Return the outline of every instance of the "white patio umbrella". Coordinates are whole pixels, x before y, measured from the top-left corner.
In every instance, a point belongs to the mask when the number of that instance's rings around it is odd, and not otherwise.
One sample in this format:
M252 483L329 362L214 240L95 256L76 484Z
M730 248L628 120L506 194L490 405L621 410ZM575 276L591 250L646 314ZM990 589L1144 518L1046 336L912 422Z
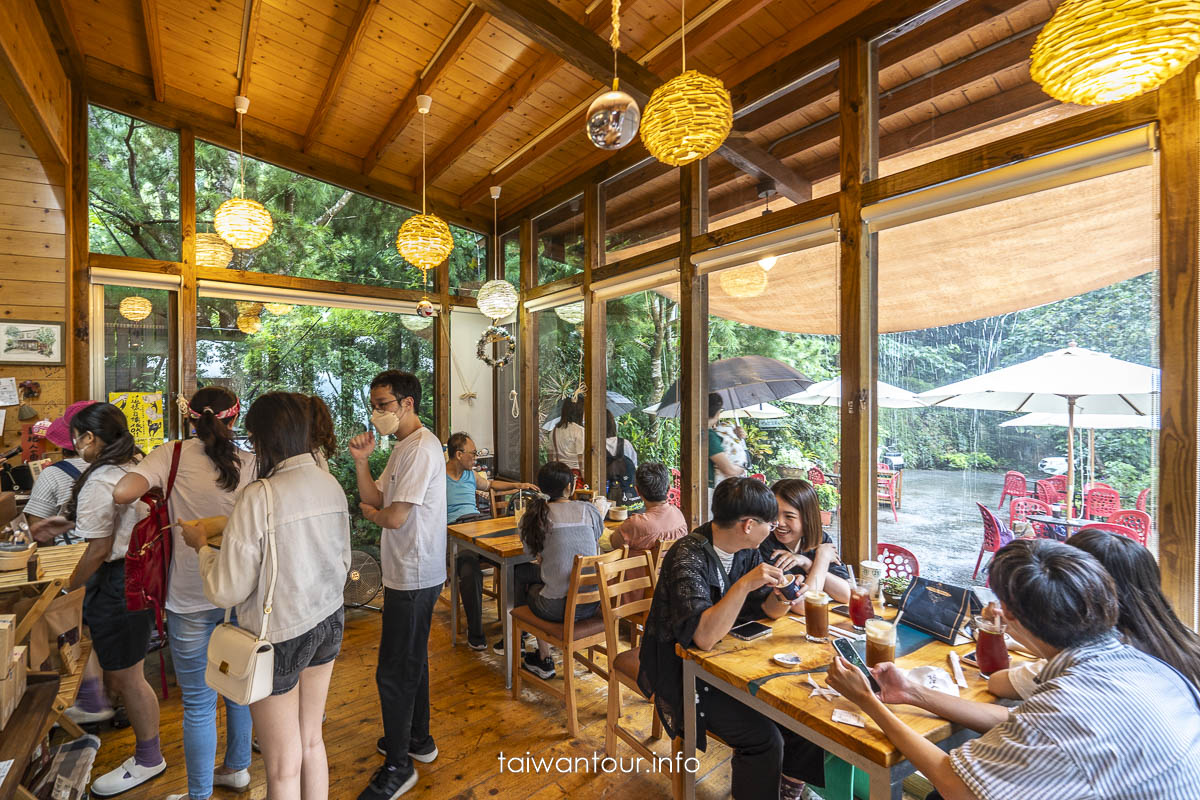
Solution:
M1028 361L921 393L919 397L931 406L1024 412L1047 412L1066 415L1068 424L1068 509L1073 499L1074 477L1074 440L1075 418L1077 414L1150 416L1153 395L1159 391L1159 370L1150 367L1121 360L1106 354L1079 347L1073 341L1068 347L1048 353Z
M1152 416L1109 414L1076 414L1074 420L1074 428L1088 430L1089 462L1088 474L1090 480L1095 480L1094 459L1095 453L1094 430L1099 429L1157 429L1156 421ZM1000 423L1000 427L1070 427L1070 420L1066 414L1058 414L1046 412L1034 412Z
M839 376L814 384L804 391L780 399L780 402L789 402L806 405L839 406L841 398L841 381ZM877 380L877 390L878 406L888 408L909 408L924 407L928 404L913 393L896 386Z
M774 419L788 417L787 411L768 403L762 403L741 408L722 411L720 415L721 419L737 419L743 416L754 419ZM655 414L659 407L657 403L643 409L644 413Z

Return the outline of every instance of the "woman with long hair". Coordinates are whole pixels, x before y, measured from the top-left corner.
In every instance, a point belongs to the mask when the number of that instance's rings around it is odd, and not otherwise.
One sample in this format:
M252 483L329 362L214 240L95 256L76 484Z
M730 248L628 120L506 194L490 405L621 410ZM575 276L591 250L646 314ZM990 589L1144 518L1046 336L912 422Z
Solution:
M518 606L527 603L536 616L551 622L564 622L567 596L575 556L597 556L599 539L604 529L602 515L591 503L570 500L574 482L573 471L564 462L552 461L542 466L536 477L540 495L529 501L518 525L519 534L526 550L537 558L537 563L518 565L514 573ZM548 644L538 641L538 654L525 654L521 667L545 679L554 678L555 672ZM599 608L598 602L575 607L575 620L592 617Z
M245 487L230 514L220 550L209 547L202 526L183 525L184 541L197 552L205 597L217 607L236 607L239 626L257 635L261 631L274 647L274 687L271 695L249 706L266 766L268 797L322 800L328 796L329 775L321 725L333 663L340 650L343 628L342 591L350 561L349 518L346 496L336 479L320 465L316 452L327 424L309 396L275 391L257 399L246 414L245 425L256 455L255 481ZM264 604L269 582L260 580L269 567L275 576L275 593L264 623ZM272 555L267 533L272 530L277 544Z
M548 458L552 461L564 462L570 469L577 471L582 469L582 458L584 450L583 401L567 397L562 400L559 421L551 431L548 446Z
M83 618L89 627L95 653L111 687L121 694L136 737L135 754L115 769L94 780L89 790L93 796L107 797L129 790L164 772L166 765L159 746L159 709L156 694L144 678L143 663L150 640L153 621L150 610L128 612L125 601L125 559L134 526L147 513L144 504L120 505L113 501L113 489L141 455L122 412L111 403L97 403L81 409L69 420L73 449L89 465L75 483L66 513L75 520L77 535L89 543L68 583L68 590L86 585Z
M818 495L810 483L802 479L782 479L771 487L778 505L777 528L766 537L759 547L762 559L779 567L786 573L802 576L807 587L826 592L839 602L848 602L850 594L849 573L840 562L836 547L822 527Z
M218 386L200 388L187 403L180 403L194 435L180 442L160 445L119 481L112 495L117 504L132 504L152 489L166 493L174 453L178 447L178 468L167 504L172 526L173 545L166 601L167 629L174 668L183 699L183 744L188 777L188 793L169 795L167 800L209 800L215 784L241 791L249 787L251 751L251 717L248 709L225 699L225 751L222 764L214 769L217 744L217 694L205 681L208 642L217 625L223 622L224 612L205 598L196 552L185 545L176 522L229 515L240 492L254 476L254 456L235 446L233 429L240 413L239 399L231 390Z

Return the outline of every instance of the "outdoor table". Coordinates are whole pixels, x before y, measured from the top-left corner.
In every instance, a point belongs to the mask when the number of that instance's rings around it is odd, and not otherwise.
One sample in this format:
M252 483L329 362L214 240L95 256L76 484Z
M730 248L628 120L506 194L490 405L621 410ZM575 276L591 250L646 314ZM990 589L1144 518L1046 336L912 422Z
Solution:
M1041 523L1049 527L1059 541L1065 540L1074 529L1081 529L1094 524L1093 520L1081 518L1062 518L1044 515L1028 515L1025 520Z
M715 691L723 691L751 708L819 746L837 759L826 762L826 800L851 800L852 767L860 769L870 777L870 800L901 800L903 779L915 769L867 716L846 699L809 698L813 689L806 679L811 673L818 684L836 654L831 643L810 643L805 638L805 626L800 617L786 615L778 620L759 620L774 629L772 634L748 642L727 636L711 650L675 648L683 660L683 697L693 697L700 679ZM974 642L953 648L902 625L899 632L896 663L906 669L927 665L942 667L951 673L947 654L954 648L960 656L972 650ZM929 713L905 704L890 707L905 723L946 751L977 735ZM995 701L977 670L962 665L969 688L960 690L961 696L972 700ZM684 759L694 757L697 738L695 703L684 702ZM866 723L865 729L833 722L830 716L836 707L859 714ZM796 667L781 667L771 660L773 653L795 652L802 662ZM695 798L695 775L684 769L684 797ZM830 626L851 630L849 620L831 613ZM856 648L863 657L865 642L856 642ZM889 607L882 615L889 618L896 613Z

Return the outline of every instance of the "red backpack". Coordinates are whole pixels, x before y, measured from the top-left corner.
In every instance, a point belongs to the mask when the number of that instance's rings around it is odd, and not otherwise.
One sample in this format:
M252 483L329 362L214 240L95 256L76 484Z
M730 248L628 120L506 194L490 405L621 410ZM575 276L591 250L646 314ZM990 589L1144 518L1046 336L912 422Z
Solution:
M168 506L179 462L181 442L175 442L167 485L161 498L149 493L141 499L149 506L149 514L134 526L125 560L125 596L127 609L131 611L153 610L159 635L164 633L163 619L172 549L171 523Z

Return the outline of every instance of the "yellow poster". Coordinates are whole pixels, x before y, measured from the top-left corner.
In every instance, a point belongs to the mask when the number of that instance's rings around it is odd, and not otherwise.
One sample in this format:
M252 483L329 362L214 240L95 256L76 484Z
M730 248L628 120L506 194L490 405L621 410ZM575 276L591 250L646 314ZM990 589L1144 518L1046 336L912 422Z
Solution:
M130 431L137 445L143 452L148 453L165 440L165 421L163 411L163 396L161 392L151 393L109 392L109 402L121 409L126 417Z

